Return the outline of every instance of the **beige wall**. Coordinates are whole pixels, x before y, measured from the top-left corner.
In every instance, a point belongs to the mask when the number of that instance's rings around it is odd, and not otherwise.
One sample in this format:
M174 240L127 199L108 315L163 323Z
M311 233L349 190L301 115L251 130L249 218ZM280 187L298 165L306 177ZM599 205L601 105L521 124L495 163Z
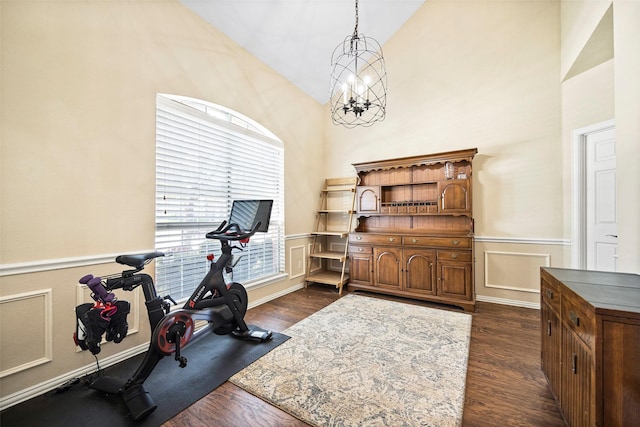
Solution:
M615 90L615 108L617 155L618 189L617 198L620 203L618 222L618 264L621 271L640 273L640 104L640 1L614 0L613 4L614 10Z
M106 2L49 1L45 2L0 2L1 31L0 120L1 163L0 202L0 308L3 312L0 342L0 388L3 398L94 363L88 352L77 353L70 337L75 327L73 308L88 297L78 290L77 279L88 272L98 275L121 270L111 261L116 254L154 249L155 132L155 99L158 92L196 97L232 108L264 125L282 139L285 146L286 246L305 245L314 220L313 208L323 177L322 106L175 1L149 2L110 1ZM100 356L105 359L148 341L148 325L143 306L137 306L130 319L137 322L142 311L140 332L131 334L122 344L106 344ZM250 291L251 303L302 284L302 276ZM25 323L6 314L37 310L37 321ZM40 318L43 308L52 308ZM135 301L131 293L124 298Z

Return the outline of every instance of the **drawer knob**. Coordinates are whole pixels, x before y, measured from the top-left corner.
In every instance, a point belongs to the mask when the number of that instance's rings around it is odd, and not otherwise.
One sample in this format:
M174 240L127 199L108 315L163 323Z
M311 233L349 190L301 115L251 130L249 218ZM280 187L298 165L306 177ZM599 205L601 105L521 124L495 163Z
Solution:
M453 240L450 242L454 245L458 245L460 244L460 240Z
M362 252L363 250L363 248L358 248L358 251Z
M459 254L455 253L452 253L450 256L455 259L459 257Z
M389 239L388 237L388 241L390 242L394 242L395 238L390 237Z
M356 236L356 240L362 240L362 237L360 236Z
M412 238L411 241L413 243L417 243L418 241L418 239Z

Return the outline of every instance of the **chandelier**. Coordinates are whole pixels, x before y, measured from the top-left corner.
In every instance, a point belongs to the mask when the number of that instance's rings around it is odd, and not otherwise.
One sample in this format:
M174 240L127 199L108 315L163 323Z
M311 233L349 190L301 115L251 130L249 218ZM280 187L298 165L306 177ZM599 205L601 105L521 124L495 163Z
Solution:
M336 47L332 55L331 87L330 92L330 104L332 120L334 124L352 128L356 126L370 126L377 121L382 121L385 117L387 82L386 72L380 44L375 40L358 33L358 0L355 1L355 27L353 33L345 38L343 42Z

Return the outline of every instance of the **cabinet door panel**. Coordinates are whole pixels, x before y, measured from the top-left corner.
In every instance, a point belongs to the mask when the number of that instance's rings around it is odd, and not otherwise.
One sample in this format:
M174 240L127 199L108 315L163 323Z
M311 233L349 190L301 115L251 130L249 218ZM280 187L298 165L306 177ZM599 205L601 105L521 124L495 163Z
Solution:
M374 248L374 266L375 284L376 286L400 288L401 284L401 249L395 248Z
M373 284L373 272L372 257L371 253L350 253L349 275L351 282L360 284L371 285Z
M640 321L636 319L624 319L625 324L618 319L612 320L606 320L602 321L603 329L603 341L607 344L603 345L602 358L602 394L605 398L602 426L628 426L640 424L640 371L637 367L640 353Z
M561 409L569 425L573 427L590 426L591 390L591 376L592 370L591 355L582 342L571 330L563 326L563 344L562 367Z
M440 193L440 213L463 213L470 212L469 182L466 180L454 180L444 181L439 183Z
M380 186L357 186L357 209L358 213L378 213L380 208Z
M472 300L471 290L472 276L472 264L464 262L439 261L438 262L439 295L459 299Z
M560 396L560 385L561 383L560 372L561 360L560 362L561 337L561 326L559 318L552 310L550 305L545 300L541 304L541 358L542 370L547 377L551 389L558 399Z
M404 256L405 282L405 289L414 292L430 295L436 295L436 276L435 259L436 261L435 251L421 250L415 250L405 249Z

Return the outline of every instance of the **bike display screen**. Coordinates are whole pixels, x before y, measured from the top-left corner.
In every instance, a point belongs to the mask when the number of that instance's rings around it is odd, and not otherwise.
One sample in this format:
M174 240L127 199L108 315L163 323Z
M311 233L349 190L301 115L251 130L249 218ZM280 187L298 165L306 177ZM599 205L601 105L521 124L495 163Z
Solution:
M260 222L260 225L256 232L267 232L268 230L273 202L273 200L234 200L231 211L229 222L231 224L236 224L244 231L249 231L253 229L254 225Z

